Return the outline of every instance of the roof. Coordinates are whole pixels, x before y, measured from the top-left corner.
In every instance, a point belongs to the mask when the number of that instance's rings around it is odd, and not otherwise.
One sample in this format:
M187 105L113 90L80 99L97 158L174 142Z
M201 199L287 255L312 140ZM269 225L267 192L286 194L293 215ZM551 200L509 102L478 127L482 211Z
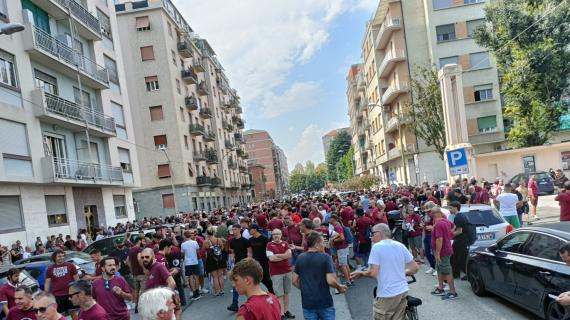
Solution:
M244 136L245 135L252 134L263 133L267 133L267 131L263 130L253 129L250 129L243 131Z
M568 240L570 240L570 221L566 222L548 223L530 227L525 227L517 230L531 230L540 231L552 234Z

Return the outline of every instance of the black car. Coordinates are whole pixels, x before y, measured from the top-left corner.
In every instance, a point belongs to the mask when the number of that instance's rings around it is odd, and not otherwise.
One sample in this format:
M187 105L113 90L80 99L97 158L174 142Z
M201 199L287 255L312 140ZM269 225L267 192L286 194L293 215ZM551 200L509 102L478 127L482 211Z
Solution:
M570 291L570 267L563 262L558 252L570 239L570 222L559 223L545 224L535 227L527 227L518 229L510 233L494 244L488 247L480 247L471 252L467 264L467 273L469 282L474 293L479 296L484 296L489 292L497 295L532 312L545 319L567 319L570 315L570 310L561 306L548 295L558 296L560 293Z
M126 236L126 232L122 234L116 235L108 237L95 241L85 248L83 251L84 252L89 254L96 249L100 250L102 255L105 256L111 253L116 248L116 244L124 241ZM139 235L139 231L130 233L130 241L134 242ZM154 229L147 229L142 231L147 235L154 233Z

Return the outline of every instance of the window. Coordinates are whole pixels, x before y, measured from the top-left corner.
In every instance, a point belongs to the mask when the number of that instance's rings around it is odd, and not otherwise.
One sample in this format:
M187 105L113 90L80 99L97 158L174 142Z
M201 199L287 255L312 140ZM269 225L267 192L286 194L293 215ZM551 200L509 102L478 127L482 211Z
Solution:
M184 135L184 139L185 147L188 151L189 149L189 143L188 136L186 135Z
M144 47L140 47L140 50L142 61L154 60L154 55L153 46L146 46Z
M516 232L518 233L511 234L507 236L499 242L499 249L502 251L514 253L522 253L524 250L524 245L527 240L530 236L530 232Z
M178 79L174 79L176 80L176 88L178 93L181 94L181 92L180 81Z
M32 22L34 26L47 33L51 35L49 21L49 17L47 13L39 7L35 5L32 1L21 1L23 9L23 13L28 22L29 21Z
M150 76L149 77L145 77L145 79L146 87L147 91L154 91L159 90L158 76Z
M80 94L80 92L79 88L75 87L74 88L74 99L75 103L88 108L91 109L92 104L91 103L91 99L90 95L87 91L83 90Z
M122 218L126 218L128 217L126 209L125 200L125 196L123 195L113 195L114 207L115 213L115 217L119 219Z
M128 139L127 133L124 115L123 107L115 102L111 101L112 112L114 117L116 131L117 133L117 137L124 139Z
M9 21L8 17L8 13L7 9L6 0L0 0L0 20L7 22Z
M177 59L176 52L173 50L171 50L172 59L172 63L176 66L177 66L176 59L177 61L176 57Z
M464 4L470 4L481 3L485 1L486 0L464 0Z
M496 116L489 116L485 117L477 118L477 126L478 124L479 133L483 133L496 132L497 130L497 123Z
M565 243L558 239L544 234L535 233L532 238L526 246L525 254L535 257L540 258L556 261L561 261L559 254L559 249L563 247Z
M489 55L488 51L484 51L486 52L471 53L470 56L470 65L471 65L470 69L473 70L479 69L486 68L490 67Z
M20 230L24 229L24 225L21 206L20 196L16 195L17 196L0 196L0 221L3 221L0 224L0 233L11 232Z
M455 28L454 24L448 24L446 25L436 26L437 40L439 42L455 40L456 39L455 32Z
M50 93L54 95L58 95L57 80L56 78L50 75L36 69L34 69L35 83L36 87L41 89L46 92Z
M170 22L167 22L168 33L171 38L172 38L173 35L172 30L172 24L171 26Z
M158 136L154 136L154 140L155 146L158 150L162 145L165 149L167 146L167 136L165 135L156 135Z
M454 6L453 5L453 0L432 0L434 10L446 8Z
M0 50L0 83L4 84L8 86L16 88L18 87L16 73L14 56L4 51Z
M161 178L167 178L171 176L169 165L170 164L160 164L162 165L158 165L158 177Z
M151 106L153 107L149 107L150 113L151 121L158 121L163 120L163 115L162 106Z
M181 106L179 110L180 113L182 122L186 122L185 117L185 113L183 108Z
M100 24L101 32L106 38L112 41L112 33L110 20L108 16L104 13L101 10L97 9L97 16L99 20Z
M125 173L132 173L132 168L130 160L130 154L129 150L124 148L118 147L118 152L120 164L120 166Z
M466 22L467 28L467 33L468 37L472 37L474 32L476 28L484 24L485 19L478 19L476 20L470 20Z
M137 31L149 31L150 29L150 21L148 16L144 16L140 17L136 17L136 27Z
M448 64L458 64L458 56L451 56L453 57L448 57L440 58L439 60L439 64L440 68L441 68Z
M172 194L163 194L162 196L163 208L175 208L174 203L174 195Z
M493 98L492 85L484 85L482 86L475 86L474 89L474 97L475 101L481 101L492 100Z
M192 168L192 164L190 163L188 163L188 171L189 177L193 177L194 176Z
M26 128L24 124L7 120L0 119L0 141L0 154L4 160L4 168L6 176L19 177L33 177L32 161L28 145L28 138Z
M68 220L66 207L65 196L63 195L51 195L45 196L46 208L47 214L48 226L52 227L55 226L68 224Z
M116 62L112 59L104 55L104 63L109 75L109 81L117 85L119 85L119 80Z

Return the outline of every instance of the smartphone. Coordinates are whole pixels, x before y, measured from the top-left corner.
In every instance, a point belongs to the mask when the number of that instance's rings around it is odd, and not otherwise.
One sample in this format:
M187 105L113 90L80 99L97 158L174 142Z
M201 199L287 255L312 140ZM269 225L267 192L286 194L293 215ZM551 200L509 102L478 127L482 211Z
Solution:
M548 295L550 298L555 300L556 301L560 300L559 299L559 296L551 294L548 294Z

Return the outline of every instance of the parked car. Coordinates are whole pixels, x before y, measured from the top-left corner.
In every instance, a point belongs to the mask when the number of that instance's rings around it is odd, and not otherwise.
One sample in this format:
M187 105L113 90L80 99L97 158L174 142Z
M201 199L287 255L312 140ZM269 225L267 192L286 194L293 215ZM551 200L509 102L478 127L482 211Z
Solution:
M570 291L570 267L563 262L559 254L559 249L570 240L570 223L562 222L560 223L546 224L535 227L526 227L515 230L488 247L480 247L471 252L467 264L467 276L473 292L480 297L490 293L495 294L545 319L569 319L570 311L560 305L548 295L558 296L560 293Z
M39 285L37 280L33 277L24 269L25 270L21 270L19 277L19 283L25 285L30 288L31 288L33 292L35 292L39 290ZM8 282L7 275L8 271L16 266L9 265L7 266L0 266L0 286L2 286L6 283Z
M536 181L538 185L541 195L552 194L554 193L554 181L548 172L542 171L538 171L536 172L524 173L520 173L512 177L509 181L509 183L520 183L521 179L524 179L525 183L529 184L528 183L530 176L535 175L536 177Z
M475 226L477 234L477 241L469 248L472 250L481 246L486 247L494 243L498 239L500 239L513 230L513 228L496 209L488 205L478 204L472 205L461 205L461 212L464 213L468 221Z
M96 249L100 250L102 255L105 256L109 254L116 248L116 244L124 241L126 236L126 232L122 234L116 235L105 238L95 241L85 248L83 252L88 254ZM139 235L139 230L131 233L130 241L134 242ZM145 234L152 234L156 231L153 229L144 230Z

